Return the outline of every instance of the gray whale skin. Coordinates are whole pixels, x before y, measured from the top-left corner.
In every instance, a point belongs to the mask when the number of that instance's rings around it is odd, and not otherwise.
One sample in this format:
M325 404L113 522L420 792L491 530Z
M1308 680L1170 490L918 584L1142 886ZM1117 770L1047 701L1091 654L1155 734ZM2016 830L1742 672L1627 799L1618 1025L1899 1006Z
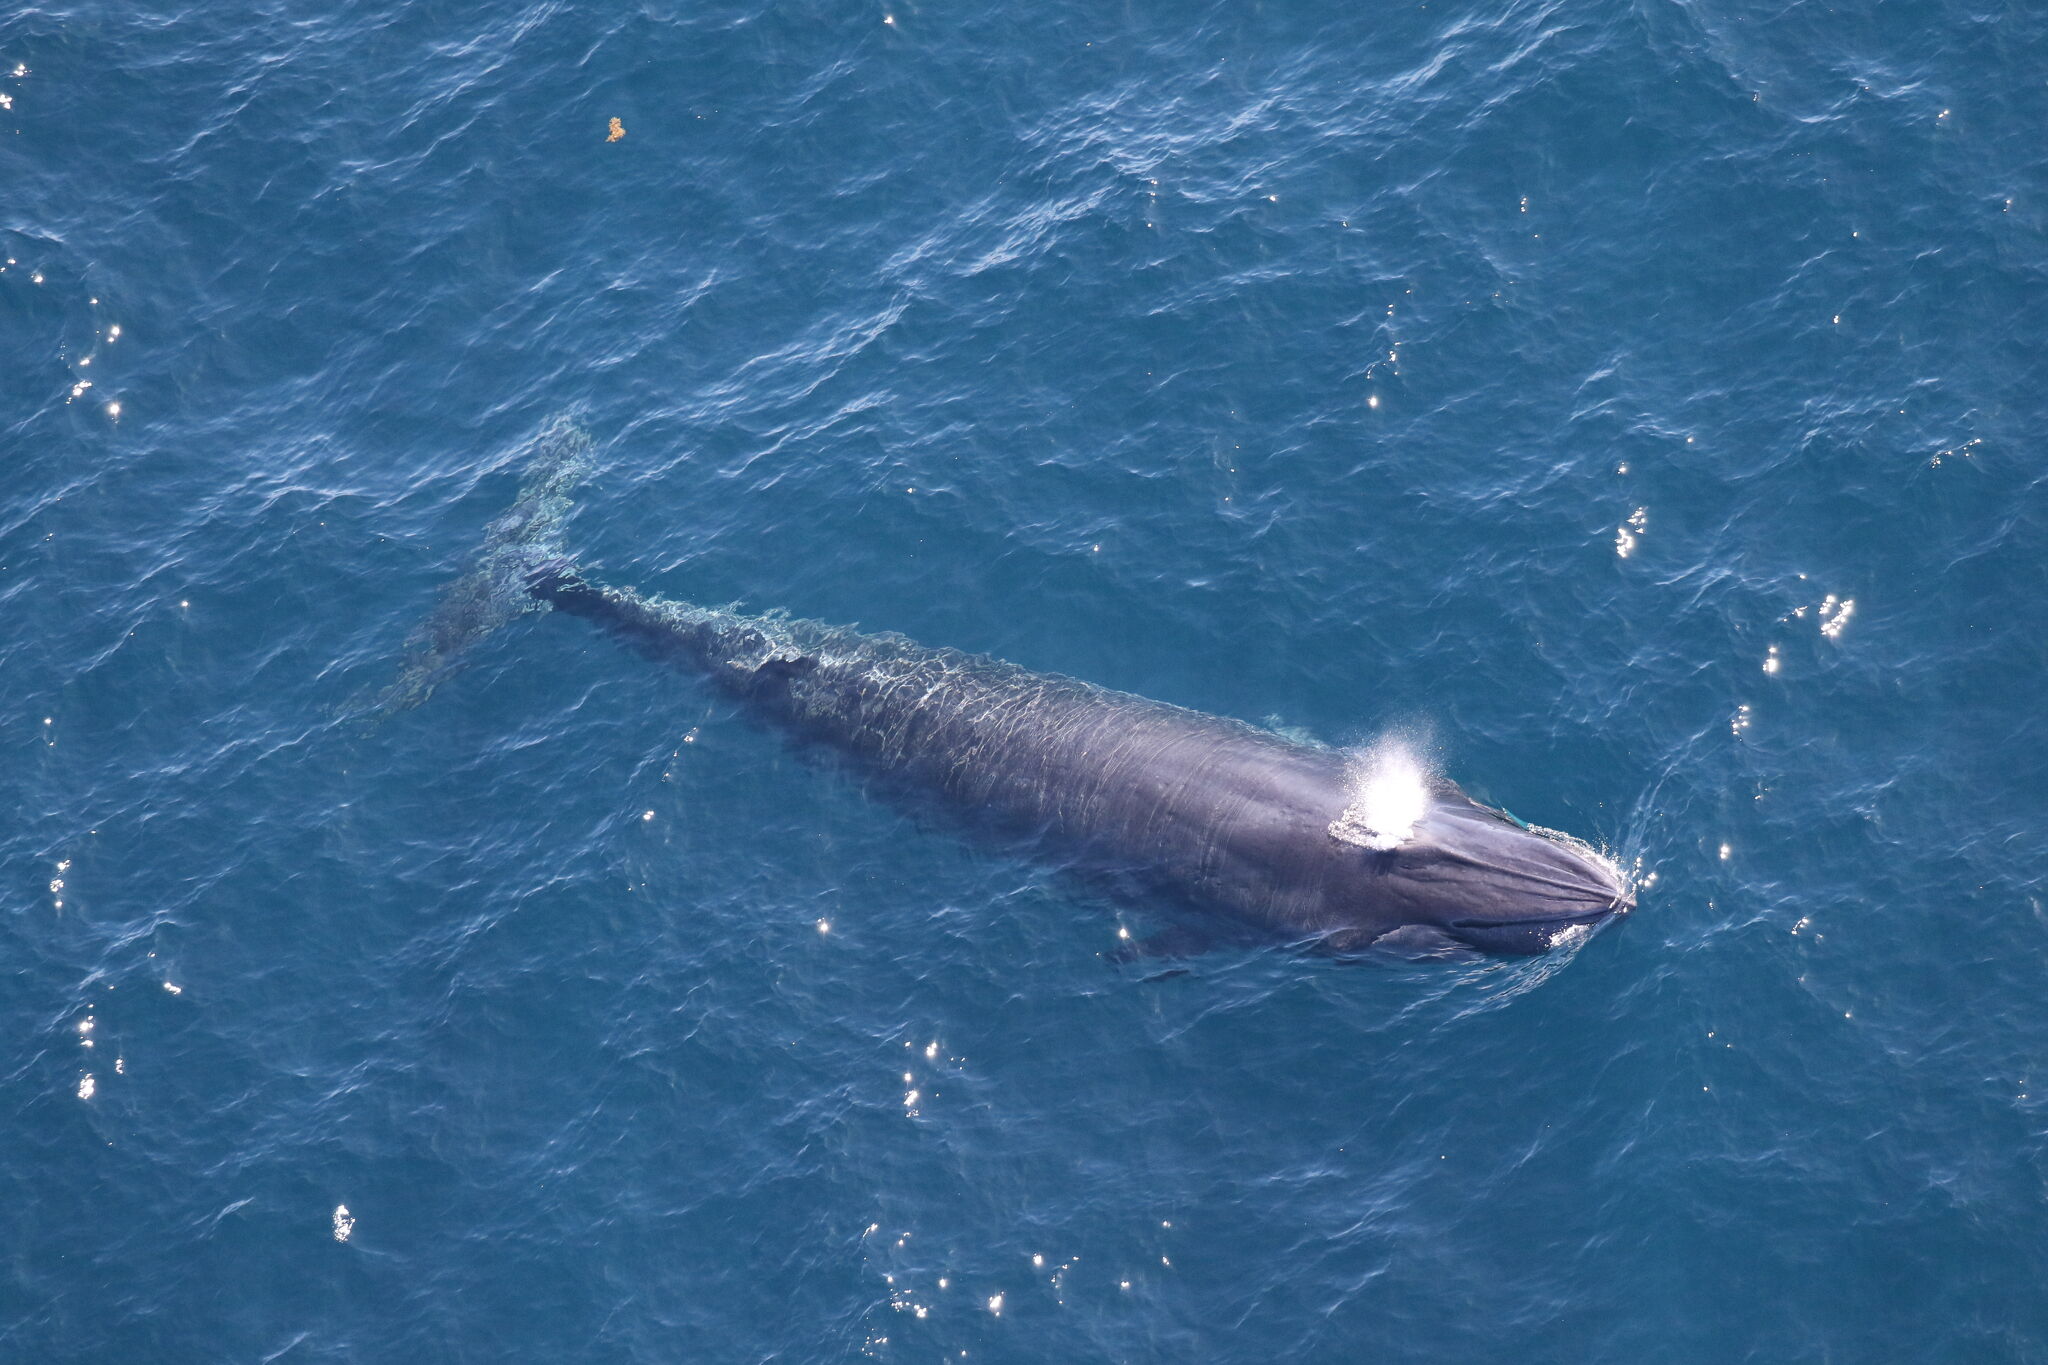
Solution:
M705 677L767 719L852 757L861 765L1141 873L1176 898L1318 951L1345 955L1370 949L1408 954L1540 954L1634 908L1633 890L1612 862L1572 837L1526 825L1437 779L1411 835L1391 849L1369 848L1343 836L1354 787L1345 756L1242 724L955 650L926 648L902 637L674 602L591 581L562 551L557 532L589 443L571 427L559 426L543 437L518 502L492 526L482 557L413 640L413 664L384 698L389 710L418 703L481 634L523 612L549 608L591 621L643 656Z

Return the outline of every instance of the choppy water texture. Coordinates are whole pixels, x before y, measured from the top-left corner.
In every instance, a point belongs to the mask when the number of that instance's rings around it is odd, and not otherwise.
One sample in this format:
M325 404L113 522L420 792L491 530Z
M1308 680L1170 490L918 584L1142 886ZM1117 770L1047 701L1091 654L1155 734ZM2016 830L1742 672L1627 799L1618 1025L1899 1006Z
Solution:
M2038 7L1917 4L924 5L124 5L18 6L0 21L0 666L7 684L0 1357L24 1361L2047 1360L2048 1272L2042 392L2048 21ZM1653 878L1631 920L1548 963L1357 965L1230 948L1160 981L1104 961L1139 912L869 789L562 616L514 620L423 705L374 725L344 718L395 676L404 642L513 496L521 453L563 413L593 434L592 477L563 534L609 577L670 595L860 623L1346 744L1411 733L1476 794L1611 846Z

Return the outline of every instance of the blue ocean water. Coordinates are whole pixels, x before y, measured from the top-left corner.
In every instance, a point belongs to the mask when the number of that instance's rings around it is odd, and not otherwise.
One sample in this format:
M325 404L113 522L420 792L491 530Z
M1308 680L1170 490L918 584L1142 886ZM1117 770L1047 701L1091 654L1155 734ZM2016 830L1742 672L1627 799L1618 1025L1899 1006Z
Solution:
M2048 372L2048 15L2035 6L1931 4L1075 5L114 4L61 0L0 15L0 669L7 683L0 1360L2048 1361L2048 1133L2043 378ZM1229 948L1156 980L1104 960L1133 910L874 792L567 618L532 617L492 636L426 706L371 725L350 715L510 498L535 436L567 415L599 453L568 537L609 578L674 595L866 624L1345 744L1404 734L1477 795L1606 844L1644 876L1640 910L1572 955L1534 963L1348 963Z

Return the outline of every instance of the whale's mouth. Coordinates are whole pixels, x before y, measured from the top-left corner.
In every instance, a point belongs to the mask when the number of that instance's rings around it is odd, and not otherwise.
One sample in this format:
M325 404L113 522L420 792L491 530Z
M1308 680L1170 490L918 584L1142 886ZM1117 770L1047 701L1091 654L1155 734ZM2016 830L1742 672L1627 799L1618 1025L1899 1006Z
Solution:
M1452 921L1449 926L1451 933L1462 942L1481 951L1495 954L1533 956L1582 942L1600 925L1626 910L1626 904L1618 900L1616 904L1582 913L1513 920L1471 919Z

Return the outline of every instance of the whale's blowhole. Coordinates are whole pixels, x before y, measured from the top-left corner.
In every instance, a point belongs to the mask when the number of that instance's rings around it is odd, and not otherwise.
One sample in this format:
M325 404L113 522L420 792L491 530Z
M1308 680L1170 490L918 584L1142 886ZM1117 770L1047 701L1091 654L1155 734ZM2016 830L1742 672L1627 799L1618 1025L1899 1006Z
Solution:
M1423 764L1404 743L1387 738L1354 758L1349 769L1348 806L1327 828L1331 836L1341 842L1375 851L1393 851L1409 841L1429 808L1429 779Z

